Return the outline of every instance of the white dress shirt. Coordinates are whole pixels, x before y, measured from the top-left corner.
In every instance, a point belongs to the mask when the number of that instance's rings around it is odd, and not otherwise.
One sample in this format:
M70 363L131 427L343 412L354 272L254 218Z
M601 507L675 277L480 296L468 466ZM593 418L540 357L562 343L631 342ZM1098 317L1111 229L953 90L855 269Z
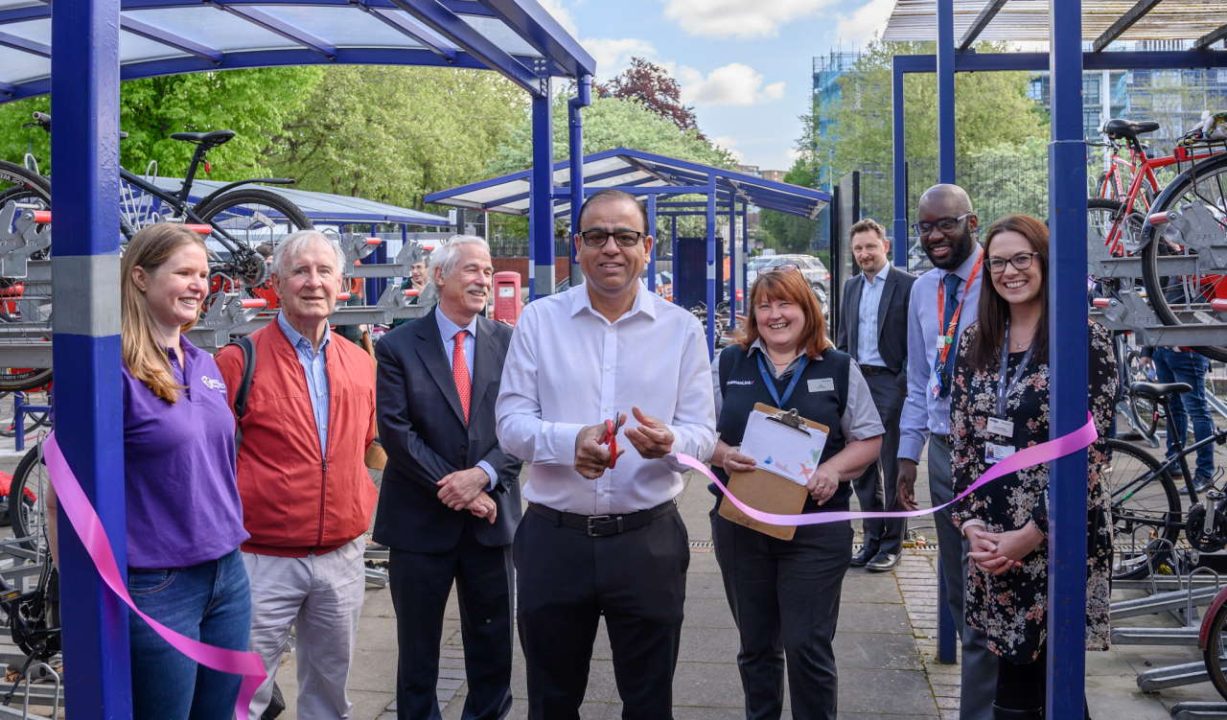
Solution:
M858 347L854 349L855 353L854 358L862 365L885 367L886 363L879 352L879 339L878 312L885 282L891 266L888 261L876 275L864 272L859 306L858 325Z
M650 508L675 498L683 488L680 465L673 456L654 460L643 459L624 436L625 429L638 424L631 413L632 405L667 424L674 436L673 451L707 461L715 445L714 405L704 333L696 317L640 286L632 308L612 324L592 308L586 284L527 304L518 322L506 359L496 406L497 432L502 449L529 464L528 479L522 493L527 501L559 510L587 515L632 512ZM615 466L593 482L574 470L576 436L583 427L614 418L618 412L629 416L618 438L619 449L626 450Z

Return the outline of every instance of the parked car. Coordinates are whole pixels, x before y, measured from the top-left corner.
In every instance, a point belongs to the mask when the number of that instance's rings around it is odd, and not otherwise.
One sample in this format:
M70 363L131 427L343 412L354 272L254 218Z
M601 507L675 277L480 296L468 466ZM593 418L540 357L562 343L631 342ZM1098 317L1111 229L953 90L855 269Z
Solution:
M825 309L827 305L830 277L830 273L820 259L814 256L799 254L780 254L782 255L764 256L749 259L747 266L747 284L752 285L759 272L773 268L777 268L790 265L796 267L808 281Z

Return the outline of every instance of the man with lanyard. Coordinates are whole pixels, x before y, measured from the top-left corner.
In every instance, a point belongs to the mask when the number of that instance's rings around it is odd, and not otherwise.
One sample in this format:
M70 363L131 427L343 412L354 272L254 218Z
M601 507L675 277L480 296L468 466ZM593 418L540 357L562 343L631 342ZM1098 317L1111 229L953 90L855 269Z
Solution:
M897 492L901 508L916 509L914 489L920 455L929 439L928 470L931 500L935 507L953 498L949 435L951 379L960 332L976 321L981 279L982 252L974 237L979 222L966 192L956 185L940 184L930 188L920 197L916 229L922 248L935 268L919 277L912 287L908 317L908 393L901 416ZM962 536L951 520L948 510L935 515L946 602L961 640L962 652L960 717L964 720L991 720L997 675L997 657L988 651L983 634L964 624L964 587L966 554Z

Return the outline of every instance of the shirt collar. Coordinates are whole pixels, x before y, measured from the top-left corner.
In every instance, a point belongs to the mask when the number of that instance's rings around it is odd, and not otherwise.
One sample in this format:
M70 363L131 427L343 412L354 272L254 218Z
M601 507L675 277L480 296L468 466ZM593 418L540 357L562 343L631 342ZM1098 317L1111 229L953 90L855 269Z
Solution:
M652 319L656 318L656 309L654 295L641 281L637 283L635 300L629 311L622 316L619 320L641 313ZM587 286L587 281L575 288L572 298L571 314L573 318L584 310L599 316L599 312L592 307Z
M285 317L283 312L279 312L277 316L279 326L293 347L297 348L303 345L310 349L311 345L310 341L303 335L293 328ZM331 332L330 328L326 323L322 341L318 352L322 352L329 345L331 338Z
M973 267L981 261L981 257L982 251L978 243L974 243L973 252L964 261L961 265L952 272L947 272L947 274L953 274L965 281L969 278Z
M865 278L870 284L876 286L879 282L884 280L890 271L891 267L891 263L887 262L876 274L872 274L862 271Z
M463 327L455 323L449 319L437 304L435 311L437 322L439 326L441 337L447 341L452 342L456 334L462 330L466 330L470 337L476 338L477 318L476 314L467 325Z
M765 344L760 337L753 341L747 351L747 356L751 356L756 351L765 355L767 354ZM811 358L811 362L824 360L821 354L815 358ZM794 358L794 363L797 361Z

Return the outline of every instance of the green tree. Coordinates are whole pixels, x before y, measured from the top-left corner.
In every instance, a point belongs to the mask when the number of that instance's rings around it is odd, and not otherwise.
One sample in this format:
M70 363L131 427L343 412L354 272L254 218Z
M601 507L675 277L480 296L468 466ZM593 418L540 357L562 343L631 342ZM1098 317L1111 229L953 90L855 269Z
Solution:
M298 112L323 73L319 67L294 67L185 74L128 81L121 85L120 124L128 136L120 145L121 163L136 172L143 173L149 162L157 160L161 176L180 176L186 169L195 146L169 139L173 132L232 129L238 134L227 144L209 152L216 179L236 179L269 172L264 153L269 137L280 133L284 120ZM39 128L22 128L34 110L49 112L50 98L46 96L0 105L0 157L18 162L27 150L38 156L43 172L50 171L49 137Z
M760 213L760 224L761 240L764 247L772 248L781 253L811 253L816 246L822 244L816 242L815 234L818 229L818 223L806 217L764 209ZM809 166L799 158L784 178L785 182L806 186L813 186L813 176Z
M524 92L494 72L443 68L344 66L329 69L299 112L285 124L285 131L270 144L270 163L279 172L295 175L304 189L346 194L420 209L424 194L483 178L489 158L506 143L527 112L528 99Z

